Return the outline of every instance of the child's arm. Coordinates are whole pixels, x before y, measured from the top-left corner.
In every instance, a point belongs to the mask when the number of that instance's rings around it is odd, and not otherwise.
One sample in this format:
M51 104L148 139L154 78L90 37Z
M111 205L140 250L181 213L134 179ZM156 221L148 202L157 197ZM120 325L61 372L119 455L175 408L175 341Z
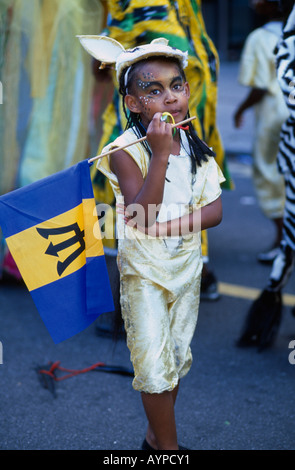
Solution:
M234 123L236 128L240 128L242 126L243 122L242 116L245 110L255 105L261 101L261 100L267 92L267 90L263 89L256 88L252 88L246 98L240 105L234 115Z
M218 225L222 219L222 204L221 197L218 197L215 201L205 206L177 219L173 219L167 222L158 224L158 227L155 227L156 231L156 236L176 236L192 234Z
M112 171L116 174L119 184L126 206L133 204L139 204L142 208L141 214L144 214L144 220L136 220L143 226L148 226L154 224L157 213L152 217L148 217L149 213L148 209L149 205L153 205L158 206L162 203L167 165L169 156L172 150L172 145L173 141L172 134L171 125L160 120L161 113L156 113L148 127L147 134L147 139L152 151L152 155L147 176L144 180L139 168L131 156L123 150L116 152L112 154L110 163Z
M165 237L186 235L198 232L219 225L222 219L222 206L221 195L216 200L211 203L184 216L161 223L156 222L147 228L142 226L138 223L138 218L134 219L130 218L128 212L128 207L127 209L121 204L117 204L117 212L125 215L125 223L131 226L135 226L138 230L154 237Z

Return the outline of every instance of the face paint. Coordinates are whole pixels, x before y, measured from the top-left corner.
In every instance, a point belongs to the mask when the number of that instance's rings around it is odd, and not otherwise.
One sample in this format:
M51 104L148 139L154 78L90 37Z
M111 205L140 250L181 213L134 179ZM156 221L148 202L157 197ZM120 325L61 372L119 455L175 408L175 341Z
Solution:
M145 91L150 87L152 83L155 79L154 79L153 75L148 72L146 73L142 73L142 78L138 78L136 82L137 88L138 89Z
M150 109L150 105L153 100L150 99L150 98L143 96L139 96L139 99L140 101L143 106L145 112L149 112L151 108Z
M133 86L131 93L138 102L138 113L141 117L143 123L146 128L156 112L168 112L174 116L176 122L183 120L187 114L188 108L189 89L178 66L175 64L159 60L155 60L141 66L134 77Z

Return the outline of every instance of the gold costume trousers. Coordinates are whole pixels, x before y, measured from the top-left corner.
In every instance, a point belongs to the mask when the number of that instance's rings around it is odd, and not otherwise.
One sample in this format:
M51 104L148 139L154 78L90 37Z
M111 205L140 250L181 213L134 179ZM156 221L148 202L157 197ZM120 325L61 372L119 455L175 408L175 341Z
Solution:
M121 293L120 297L123 317L127 338L127 345L130 351L134 372L133 388L138 391L149 393L160 393L173 390L178 384L180 378L184 377L190 369L192 362L192 355L190 345L195 329L198 316L201 272L202 266L200 251L183 250L181 254L169 257L168 253L151 265L147 259L143 260L136 256L128 256L128 249L123 256L118 255L118 263L121 280Z

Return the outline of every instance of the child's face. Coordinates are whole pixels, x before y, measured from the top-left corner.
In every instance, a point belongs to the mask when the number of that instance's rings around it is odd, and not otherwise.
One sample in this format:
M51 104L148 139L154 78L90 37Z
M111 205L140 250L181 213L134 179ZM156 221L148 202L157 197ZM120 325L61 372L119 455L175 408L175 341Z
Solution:
M156 112L169 112L173 116L176 123L184 120L188 110L188 102L190 94L188 83L184 81L178 66L174 63L159 59L157 59L141 65L137 71L131 87L130 94L125 98L126 104L131 111L140 114L143 125L147 127Z

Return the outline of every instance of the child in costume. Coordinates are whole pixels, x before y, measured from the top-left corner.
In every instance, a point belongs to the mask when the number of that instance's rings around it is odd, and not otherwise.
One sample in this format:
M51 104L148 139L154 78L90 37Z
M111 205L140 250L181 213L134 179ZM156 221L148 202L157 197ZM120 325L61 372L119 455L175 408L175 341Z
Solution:
M125 217L119 213L118 230L118 262L121 286L121 306L134 372L133 388L141 392L142 401L148 421L148 429L142 446L143 450L160 449L171 450L179 448L177 438L174 409L180 379L188 373L192 362L190 345L197 322L202 264L200 238L200 230L217 225L222 219L221 191L220 185L224 178L214 158L215 154L197 136L190 123L187 130L179 129L172 134L171 124L162 120L162 113L170 115L176 124L188 117L189 86L183 71L187 63L187 54L169 46L166 39L157 39L148 44L127 51L117 42L103 36L91 37L80 36L81 43L95 58L104 63L116 63L116 69L128 121L127 130L111 144L103 149L104 154L118 147L116 152L98 161L97 168L108 177L118 202L123 198L126 208ZM146 135L147 140L122 149L118 149Z

